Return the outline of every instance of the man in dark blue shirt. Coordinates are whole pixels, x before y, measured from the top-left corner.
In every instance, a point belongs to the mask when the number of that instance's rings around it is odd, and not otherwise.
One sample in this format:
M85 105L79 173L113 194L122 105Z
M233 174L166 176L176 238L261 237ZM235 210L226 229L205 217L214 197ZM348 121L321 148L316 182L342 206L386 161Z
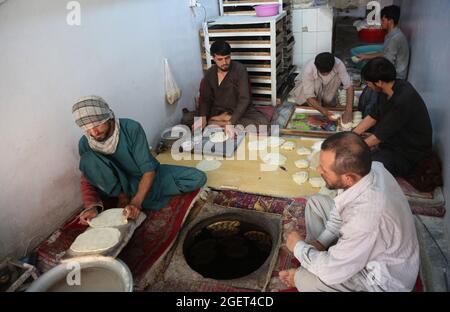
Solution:
M362 76L370 88L380 93L377 105L367 117L354 129L355 133L362 135L371 127L375 126L374 133L366 137L365 141L372 149L372 159L383 163L386 168L395 176L405 177L409 175L420 161L424 160L432 152L432 126L427 108L421 96L410 83L402 80L396 80L396 71L394 66L387 58L380 57L372 60L362 69Z

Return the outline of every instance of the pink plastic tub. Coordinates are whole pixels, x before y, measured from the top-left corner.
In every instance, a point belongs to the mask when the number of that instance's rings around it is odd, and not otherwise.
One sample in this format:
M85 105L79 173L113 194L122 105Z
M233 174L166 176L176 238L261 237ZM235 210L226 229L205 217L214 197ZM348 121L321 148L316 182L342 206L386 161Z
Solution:
M279 9L280 5L278 4L270 4L266 5L261 5L255 6L256 16L261 17L274 16L279 14Z

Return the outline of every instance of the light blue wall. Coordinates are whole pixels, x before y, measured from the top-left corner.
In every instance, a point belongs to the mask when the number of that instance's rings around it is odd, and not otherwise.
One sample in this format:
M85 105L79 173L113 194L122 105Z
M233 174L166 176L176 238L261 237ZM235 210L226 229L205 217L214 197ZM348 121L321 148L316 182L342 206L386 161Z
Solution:
M66 22L68 0L8 0L0 6L0 144L1 148L0 177L0 259L7 254L19 255L52 232L80 206L78 159L77 144L82 132L74 123L71 114L71 106L80 96L95 94L104 97L114 110L117 116L132 118L141 122L147 134L149 142L154 145L163 128L172 125L180 119L182 106L192 108L202 74L200 51L199 28L203 18L203 10L197 9L197 17L193 16L187 0L81 0L81 27L69 27ZM184 95L178 104L170 106L164 100L164 73L163 60L166 56L169 60L173 73ZM218 14L217 0L201 0L206 6L211 17Z
M419 0L405 0L396 2L401 5L402 11L400 25L410 41L411 49L411 62L409 74L409 80L423 97L429 109L433 124L435 147L438 151L444 165L445 191L446 199L450 203L450 0L433 0L429 1ZM450 233L450 210L446 215L447 233ZM450 205L446 205L449 211Z

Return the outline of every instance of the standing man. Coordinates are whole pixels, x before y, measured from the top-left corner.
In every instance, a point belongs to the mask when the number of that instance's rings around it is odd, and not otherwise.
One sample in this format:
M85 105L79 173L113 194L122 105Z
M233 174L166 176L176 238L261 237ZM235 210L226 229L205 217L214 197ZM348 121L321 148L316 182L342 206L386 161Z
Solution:
M381 14L381 26L387 33L385 39L382 53L368 54L357 55L361 61L365 61L373 59L377 57L384 57L394 64L397 74L396 78L399 79L406 80L407 77L410 55L409 45L406 37L398 26L401 11L399 6L391 5L382 9ZM366 117L373 108L378 99L377 97L377 93L368 87L366 87L361 95L358 109L363 113L363 117Z
M124 209L124 215L130 219L136 219L142 209L158 210L164 207L172 196L193 191L203 186L207 180L205 174L197 169L177 166L162 165L151 155L145 133L141 125L136 121L129 119L116 119L113 112L102 98L95 96L90 96L79 100L71 109L76 123L85 133L78 145L80 157L81 187L83 202L85 209L80 216L80 222L84 224L91 219L97 216L99 209L104 210L102 198L118 198L118 206Z
M353 114L354 90L351 79L343 62L332 54L327 52L317 55L315 59L309 61L305 64L304 69L295 87L291 93L295 98L297 103L301 105L307 104L320 112L330 120L337 120L326 107L335 107L337 104L337 91L342 84L347 93L347 100L342 120L343 123L348 123L352 121Z
M382 9L381 14L381 26L387 33L385 38L383 51L382 53L368 54L363 54L358 56L362 61L366 60L370 60L377 57L384 57L394 64L397 74L396 78L406 80L408 72L409 59L410 55L409 45L406 37L398 26L401 12L400 7L395 5L391 5Z
M407 199L393 176L378 162L372 162L369 148L360 137L350 132L343 132L330 137L323 143L320 155L320 164L317 170L326 182L329 189L344 190L333 201L329 196L318 195L310 198L305 208L305 219L307 231L307 238L304 242L297 231L288 234L287 247L300 262L301 268L279 272L279 277L289 287L297 287L299 291L306 292L391 291L389 292L411 291L415 284L419 270L419 247L413 217Z
M378 94L378 101L371 113L353 130L357 135L364 135L367 130L375 126L375 130L365 140L372 150L372 160L381 162L392 175L407 178L421 161L431 155L432 149L432 126L427 108L422 98L410 83L406 81L395 79L396 74L394 65L387 59L380 57L369 61L362 70L362 76L372 90Z
M231 47L226 41L215 41L211 46L210 52L215 64L206 72L201 89L200 94L199 117L201 117L201 126L198 122L194 124L194 128L200 127L204 128L207 124L225 127L229 125L241 125L245 127L249 125L267 125L268 121L264 115L255 109L251 102L251 91L249 85L249 80L246 68L240 63L235 61L231 61Z

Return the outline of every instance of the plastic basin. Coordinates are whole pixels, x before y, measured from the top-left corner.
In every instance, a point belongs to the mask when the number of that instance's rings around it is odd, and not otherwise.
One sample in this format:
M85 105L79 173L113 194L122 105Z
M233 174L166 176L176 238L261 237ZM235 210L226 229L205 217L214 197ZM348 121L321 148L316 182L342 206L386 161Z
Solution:
M278 4L269 4L265 5L261 5L255 6L256 16L261 17L274 16L279 14L279 9L280 5Z
M366 45L362 46L356 47L350 50L352 56L356 56L362 54L375 53L384 51L383 50L384 45ZM367 62L363 61L361 62L355 63L357 67L357 68L362 69Z
M384 39L386 35L386 33L383 29L379 28L366 28L368 29L363 29L359 31L358 35L360 40L367 43L380 43L384 42Z

